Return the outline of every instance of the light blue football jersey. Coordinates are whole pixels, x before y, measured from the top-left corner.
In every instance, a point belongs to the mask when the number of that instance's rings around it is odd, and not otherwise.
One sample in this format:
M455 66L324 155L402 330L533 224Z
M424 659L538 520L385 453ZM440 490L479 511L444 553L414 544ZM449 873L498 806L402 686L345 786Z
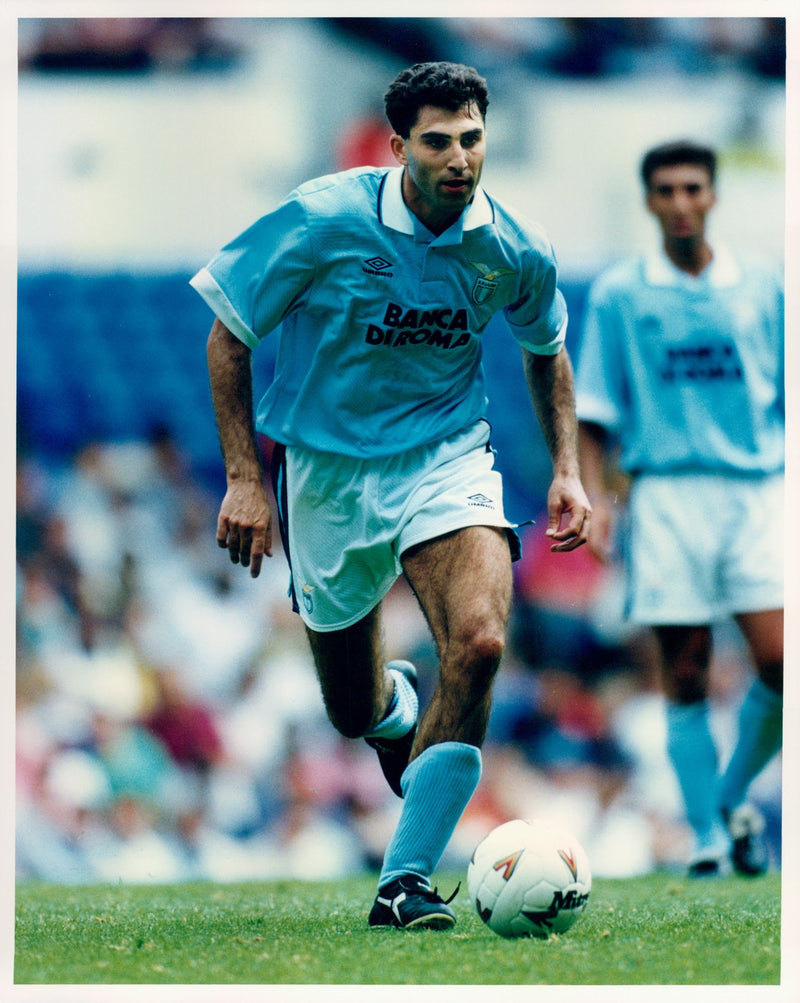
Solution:
M501 310L518 343L539 354L556 354L564 342L567 319L565 301L557 286L557 266L551 246L540 228L522 222L479 188L469 206L449 229L436 238L406 207L401 192L402 168L359 168L311 181L294 190L276 210L264 216L216 254L190 282L223 323L252 350L273 330L280 329L274 380L257 407L256 428L278 442L365 458L391 455L445 438L484 416L487 401L482 362L482 337L491 317Z
M615 265L596 280L590 292L576 368L576 410L580 419L599 424L619 437L621 469L633 474L681 470L759 475L783 470L785 414L784 377L784 316L782 284L778 275L760 263L735 259L729 250L720 247L700 277L692 277L675 267L663 252Z

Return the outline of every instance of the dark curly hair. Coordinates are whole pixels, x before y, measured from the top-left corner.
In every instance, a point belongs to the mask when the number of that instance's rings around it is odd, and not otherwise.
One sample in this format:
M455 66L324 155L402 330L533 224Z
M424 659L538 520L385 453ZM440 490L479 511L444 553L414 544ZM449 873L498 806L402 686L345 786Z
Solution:
M679 140L662 144L647 151L642 160L640 170L640 175L645 188L649 189L653 173L660 167L673 166L680 164L693 164L705 167L709 174L711 185L715 182L717 159L715 151L709 147L690 140Z
M387 118L396 133L407 139L417 119L419 109L426 105L456 111L465 105L476 104L484 121L489 102L486 81L472 67L444 61L416 64L402 71L391 84L384 97Z

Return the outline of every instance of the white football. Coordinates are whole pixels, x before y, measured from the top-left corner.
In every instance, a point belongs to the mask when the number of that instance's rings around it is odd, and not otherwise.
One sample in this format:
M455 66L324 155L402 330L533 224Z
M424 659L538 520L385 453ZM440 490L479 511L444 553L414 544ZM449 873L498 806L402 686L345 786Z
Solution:
M505 938L526 937L544 938L567 931L584 912L591 889L591 874L587 857L582 847L569 832L544 822L515 819L496 827L476 847L468 867L467 878L469 896L479 916L492 931Z

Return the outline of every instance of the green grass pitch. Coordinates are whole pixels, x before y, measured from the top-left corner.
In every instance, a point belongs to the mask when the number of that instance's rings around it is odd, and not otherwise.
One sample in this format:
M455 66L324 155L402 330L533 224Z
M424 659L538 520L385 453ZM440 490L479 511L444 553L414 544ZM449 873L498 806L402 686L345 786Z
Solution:
M328 883L191 884L167 886L60 886L21 882L16 891L15 984L47 984L566 985L778 985L780 978L781 878L776 873L751 881L733 877L718 881L690 882L677 875L658 874L644 878L595 881L586 911L569 933L546 940L503 940L487 929L473 912L464 885L454 903L458 921L452 932L369 930L365 920L374 895L374 879L363 877ZM447 874L436 879L445 896L461 876Z

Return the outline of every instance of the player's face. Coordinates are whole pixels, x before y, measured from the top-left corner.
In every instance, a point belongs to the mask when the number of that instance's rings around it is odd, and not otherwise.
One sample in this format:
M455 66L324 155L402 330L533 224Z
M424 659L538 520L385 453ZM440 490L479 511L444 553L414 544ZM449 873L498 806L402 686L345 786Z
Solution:
M705 232L705 225L707 214L715 204L716 196L707 169L701 165L689 164L658 167L652 174L647 195L647 206L658 220L665 238L669 241L703 239Z
M426 105L422 107L407 140L396 134L391 137L392 149L397 159L406 169L403 176L403 194L407 205L424 224L435 233L440 233L450 225L472 199L481 175L486 146L484 122L479 110L475 105L464 105L457 112Z

